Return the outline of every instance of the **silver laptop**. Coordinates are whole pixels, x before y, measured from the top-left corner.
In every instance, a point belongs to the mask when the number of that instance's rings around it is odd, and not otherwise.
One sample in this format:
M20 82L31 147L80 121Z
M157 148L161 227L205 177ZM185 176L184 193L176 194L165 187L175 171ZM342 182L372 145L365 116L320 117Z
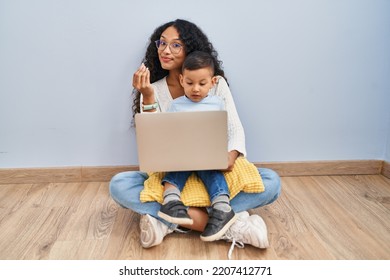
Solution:
M180 112L148 113L136 114L135 119L139 166L140 170L146 172L155 172L201 170L217 170L226 169L228 165L227 130L227 111L197 111L195 112Z

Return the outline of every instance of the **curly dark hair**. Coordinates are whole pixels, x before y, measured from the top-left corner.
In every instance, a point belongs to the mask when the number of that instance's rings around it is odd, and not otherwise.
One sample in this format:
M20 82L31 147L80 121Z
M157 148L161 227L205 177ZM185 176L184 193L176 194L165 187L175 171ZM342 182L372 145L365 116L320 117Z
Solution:
M211 43L208 38L198 26L191 22L181 19L176 19L176 20L166 23L155 29L155 30L149 39L149 44L147 48L145 56L142 61L150 71L150 82L152 83L157 81L168 75L169 71L162 68L158 57L157 48L155 44L155 41L160 39L161 35L167 28L172 26L175 27L179 34L179 38L184 44L184 50L186 55L194 51L202 51L211 54L214 59L215 69L215 74L224 77L227 81L222 66L222 62L218 58L218 54ZM133 106L132 104L133 116L140 111L140 92L133 88Z

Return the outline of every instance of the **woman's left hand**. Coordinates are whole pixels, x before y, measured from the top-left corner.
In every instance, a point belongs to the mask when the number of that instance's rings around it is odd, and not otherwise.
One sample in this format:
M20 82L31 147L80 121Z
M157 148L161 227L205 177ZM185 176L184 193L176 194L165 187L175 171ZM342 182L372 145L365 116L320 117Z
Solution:
M228 166L226 170L223 171L232 171L236 160L240 154L237 150L233 150L229 152L228 153Z

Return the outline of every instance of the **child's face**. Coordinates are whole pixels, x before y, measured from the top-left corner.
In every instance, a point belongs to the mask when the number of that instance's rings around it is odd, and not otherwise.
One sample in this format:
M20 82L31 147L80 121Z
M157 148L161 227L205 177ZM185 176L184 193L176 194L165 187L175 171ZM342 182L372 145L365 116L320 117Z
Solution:
M194 102L198 102L207 96L209 91L215 84L217 78L213 74L211 68L205 67L207 68L203 68L195 70L187 70L186 68L180 76L180 80L181 84L184 89L185 94L188 98Z

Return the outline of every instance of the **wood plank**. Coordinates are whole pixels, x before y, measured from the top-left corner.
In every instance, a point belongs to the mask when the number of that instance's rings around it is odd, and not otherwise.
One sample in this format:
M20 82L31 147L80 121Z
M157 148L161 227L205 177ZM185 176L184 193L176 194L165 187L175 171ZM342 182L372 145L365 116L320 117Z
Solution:
M288 195L295 198L298 212L304 213L305 220L307 220L314 235L322 246L326 246L330 253L338 259L383 259L388 255L389 249L375 238L375 232L367 228L362 228L359 215L345 211L345 204L352 205L348 207L358 207L360 200L351 199L351 194L349 190L343 195L334 193L328 195L330 183L334 185L331 189L335 189L340 185L334 182L326 181L326 184L319 184L314 177L299 177L298 183L303 186L301 188L287 189ZM298 203L299 198L306 195L305 204ZM361 211L366 212L363 208Z
M135 171L139 170L138 166L109 166L107 167L70 167L60 168L62 167L54 168L18 168L0 169L0 184L16 184L39 183L57 182L58 183L85 182L108 182L115 174L126 171Z
M390 179L390 162L384 161L383 164L382 171L382 175L383 175L388 178Z
M341 207L346 214L350 215L359 228L369 235L371 240L374 239L381 241L383 249L390 251L390 224L386 223L390 215L390 211L382 202L390 198L390 189L380 183L377 176L347 176L342 178L334 177L314 178L315 181L327 186L324 190L332 196Z
M63 168L60 167L56 168L16 168L0 169L0 184L17 184L38 183L61 182L69 183L72 182L78 182L82 181L81 173L81 169L78 167L65 167Z
M281 162L259 163L253 163L258 167L262 167L269 168L274 170L281 176L312 176L335 175L346 175L369 174L367 175L376 174L381 174L383 160L337 160L335 161L318 161L296 162Z
M109 195L107 182L53 183L0 185L0 259L106 259L115 260L124 259L135 260L186 259L203 260L226 259L231 243L223 241L209 242L202 242L197 231L186 234L174 233L167 235L161 245L147 249L142 248L139 239L139 225L140 215L130 210L119 207ZM353 260L360 259L390 259L390 179L380 175L350 175L346 176L318 176L282 177L282 193L279 199L272 204L258 209L251 210L250 213L261 215L268 226L270 249L260 249L247 245L243 249L235 248L231 258L239 260L286 259L318 260L341 259Z
M300 199L288 194L296 188L302 188L301 183L297 186L294 182L300 182L301 177L296 177L288 178L282 177L282 192L280 198L272 204L253 211L261 216L267 224L269 235L270 247L274 250L276 255L273 259L335 259L335 256L324 245L320 244L317 237L313 233L311 222L305 215L307 211L301 211L302 204L305 204L306 196Z
M0 184L18 184L54 182L58 183L85 182L109 182L113 176L118 173L128 171L139 171L139 166L103 166L99 167L87 166L82 167L52 168L27 168L5 169L0 169ZM338 160L336 161L318 161L296 162L287 162L253 163L258 167L270 168L276 171L281 176L310 176L331 175L380 174L382 173L387 174L389 169L387 163L382 172L383 160Z
M12 219L7 219L5 223L2 223L2 229L0 233L0 237L1 259L47 259L51 248L55 242L57 237L63 226L68 221L69 213L69 208L60 207L53 209L42 207L30 208L28 212L24 211L19 211L12 213Z
M14 208L18 208L18 204L22 204L22 199L20 198L27 196L27 194L32 186L32 184L9 184L7 185L1 185L0 190L0 208L11 210Z
M136 166L114 166L90 167L86 166L81 168L81 173L82 181L85 182L105 182L110 181L113 176L121 172L130 171L138 171L140 167Z
M66 241L67 240L78 240L97 239L108 238L114 220L116 215L117 206L110 197L108 191L108 186L106 182L102 183L94 182L89 183L80 183L80 187L83 191L80 196L77 204L72 207L72 215L71 217L72 223L66 225L61 233L58 237L58 240Z
M50 251L49 259L57 260L99 260L103 259L104 252L108 245L108 239L88 239L86 240L77 240L57 241L53 246Z
M105 249L104 259L141 259L142 252L143 250L140 244L139 238L140 234L139 223L140 215L131 211L131 210L122 208L118 206L116 218L109 239L109 246Z

